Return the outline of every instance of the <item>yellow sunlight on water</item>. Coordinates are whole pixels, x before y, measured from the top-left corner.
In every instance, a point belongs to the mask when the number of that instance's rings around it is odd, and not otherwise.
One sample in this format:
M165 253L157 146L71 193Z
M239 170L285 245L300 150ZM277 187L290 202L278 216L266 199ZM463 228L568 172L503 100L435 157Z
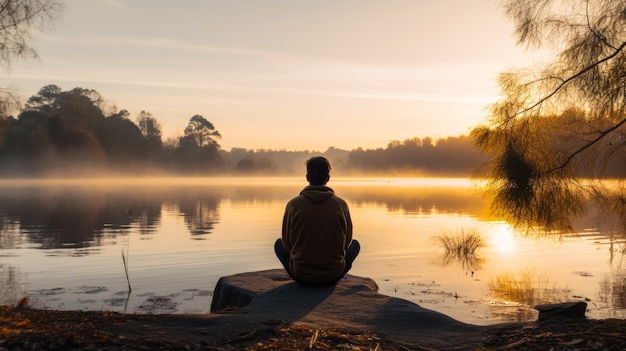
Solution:
M514 230L510 224L504 223L500 223L495 225L495 229L493 232L489 242L489 246L495 249L495 251L503 253L515 251L515 247Z
M334 178L331 177L330 183L331 182L345 186L369 186L373 185L378 186L403 187L412 187L416 188L433 187L469 187L473 186L472 180L468 178L451 178L403 177L380 178L378 177L356 177Z

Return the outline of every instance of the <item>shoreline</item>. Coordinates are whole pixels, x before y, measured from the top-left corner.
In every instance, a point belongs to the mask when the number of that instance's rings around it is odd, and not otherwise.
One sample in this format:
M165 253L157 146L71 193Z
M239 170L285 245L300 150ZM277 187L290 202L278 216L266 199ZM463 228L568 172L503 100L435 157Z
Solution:
M323 350L339 349L364 350L438 350L573 350L626 350L626 320L609 319L605 320L557 320L545 323L532 322L503 324L489 327L483 337L471 342L461 342L453 348L446 344L421 343L417 337L417 342L406 342L374 330L343 328L324 328L315 325L295 323L290 325L280 321L268 322L260 328L230 325L234 332L232 337L225 337L216 330L217 326L211 323L225 315L173 315L151 314L142 315L102 312L39 310L26 307L0 306L0 348L11 350L83 350L87 351L122 350L286 350L310 349ZM427 332L416 329L415 333L427 338ZM468 340L475 339L471 334Z
M569 350L595 350L626 349L626 319L589 320L583 317L587 304L579 304L576 313L559 312L532 322L508 323L480 326L460 322L444 314L424 308L410 301L380 294L376 283L368 278L348 275L334 286L319 288L304 287L292 281L282 269L234 274L220 278L216 286L210 314L143 314L100 311L63 311L29 308L27 299L23 299L17 306L0 306L0 350L156 350L299 350L306 349L329 350L341 349L360 350Z

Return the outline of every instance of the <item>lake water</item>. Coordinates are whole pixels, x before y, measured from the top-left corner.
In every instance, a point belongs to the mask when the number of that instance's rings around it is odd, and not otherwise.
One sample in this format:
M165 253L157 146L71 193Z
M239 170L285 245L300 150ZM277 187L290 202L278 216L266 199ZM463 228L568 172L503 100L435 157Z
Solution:
M84 180L42 180L0 181L0 304L15 304L25 295L35 307L68 310L107 310L132 313L209 313L214 286L221 276L281 267L273 252L273 243L279 235L285 203L306 185L301 178L156 178L152 179ZM623 266L624 250L623 235L610 236L596 228L594 218L579 222L579 235L530 236L517 232L506 223L490 220L482 199L474 184L466 179L387 178L332 178L329 184L350 206L355 231L354 236L363 246L350 274L372 278L378 284L380 293L405 299L465 322L484 325L508 321L535 320L537 315L533 305L565 301L587 301L589 318L626 318L626 270ZM472 258L447 255L436 237L457 236L464 233L476 233L484 244ZM124 260L129 268L127 281Z

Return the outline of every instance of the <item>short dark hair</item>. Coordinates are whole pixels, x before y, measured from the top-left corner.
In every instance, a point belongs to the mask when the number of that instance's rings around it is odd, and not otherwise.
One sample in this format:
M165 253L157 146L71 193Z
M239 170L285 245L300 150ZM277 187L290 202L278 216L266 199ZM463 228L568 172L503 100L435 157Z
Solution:
M324 185L328 180L329 175L331 168L329 160L324 157L320 156L316 156L309 159L306 163L307 171L307 175L309 182L313 185Z

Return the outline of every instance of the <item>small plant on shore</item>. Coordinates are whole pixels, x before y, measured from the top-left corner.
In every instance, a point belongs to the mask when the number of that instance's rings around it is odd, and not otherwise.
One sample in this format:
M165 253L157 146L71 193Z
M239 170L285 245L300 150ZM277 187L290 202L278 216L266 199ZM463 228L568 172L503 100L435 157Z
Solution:
M131 283L130 285L129 272L128 263L130 244L130 236L131 235L127 236L126 249L126 253L123 246L121 252L124 268L125 274L128 286L128 295L127 304L130 297L130 294L132 290ZM126 211L126 214L132 216L132 207L130 210Z
M459 233L445 232L439 235L434 238L438 245L444 249L444 253L442 257L442 265L448 265L454 263L458 263L464 270L473 272L481 268L485 260L478 255L479 249L486 247L485 243L480 234L476 229L467 230L461 229Z

